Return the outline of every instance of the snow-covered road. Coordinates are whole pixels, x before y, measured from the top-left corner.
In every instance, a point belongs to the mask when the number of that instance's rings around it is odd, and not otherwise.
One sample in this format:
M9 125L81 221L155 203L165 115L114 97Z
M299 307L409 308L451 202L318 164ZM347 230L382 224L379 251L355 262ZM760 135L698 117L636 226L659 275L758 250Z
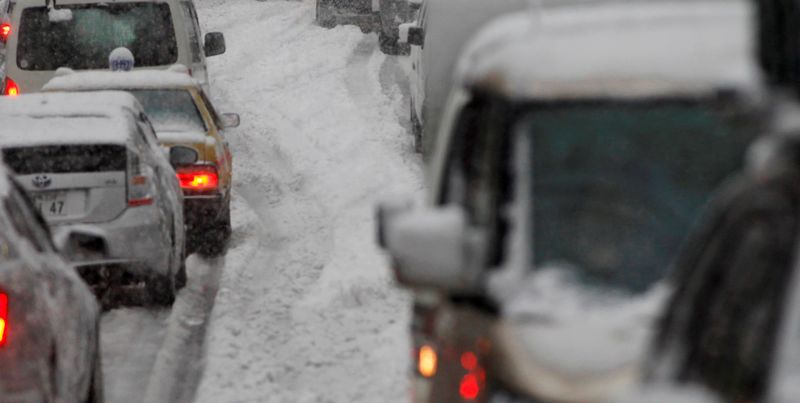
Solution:
M224 31L228 44L228 54L209 60L213 95L221 111L241 113L242 126L228 134L235 161L234 234L227 257L209 263L193 256L189 265L189 283L170 312L129 307L108 312L103 319L103 346L108 401L117 402L401 402L407 397L406 373L408 362L408 297L392 286L386 263L374 245L373 207L377 201L393 195L418 193L422 190L421 165L407 130L407 98L403 91L403 73L398 60L378 53L376 35L365 35L354 27L321 28L313 25L313 1L197 0L205 31Z

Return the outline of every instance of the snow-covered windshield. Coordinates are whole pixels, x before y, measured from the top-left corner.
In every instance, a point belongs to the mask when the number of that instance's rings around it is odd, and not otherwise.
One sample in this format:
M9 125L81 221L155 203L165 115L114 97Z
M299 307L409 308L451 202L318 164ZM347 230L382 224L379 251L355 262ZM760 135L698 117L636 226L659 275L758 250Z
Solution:
M185 90L132 90L131 93L139 100L157 132L203 132L207 130L205 123L190 92Z
M754 135L753 128L727 121L709 104L675 101L660 101L649 103L628 103L624 102L537 106L526 124L532 139L533 215L534 262L537 267L556 265L574 267L580 282L640 292L662 278L690 228L714 190L741 165L746 148Z
M168 4L155 2L112 3L60 6L58 8L72 10L71 18L52 22L47 7L31 7L22 11L17 58L17 64L21 70L43 71L54 70L60 67L69 67L75 69L108 69L108 57L111 51L119 47L126 47L134 53L136 67L171 65L177 62L178 52L174 29Z

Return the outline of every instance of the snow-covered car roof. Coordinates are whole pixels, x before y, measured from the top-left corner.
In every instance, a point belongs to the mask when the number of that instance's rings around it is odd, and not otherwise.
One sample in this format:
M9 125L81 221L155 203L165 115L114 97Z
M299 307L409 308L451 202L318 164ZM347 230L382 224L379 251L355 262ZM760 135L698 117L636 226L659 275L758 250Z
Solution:
M758 91L761 82L759 69L753 56L753 10L748 2L704 0L695 2L673 1L607 3L598 2L549 9L531 10L502 17L489 24L474 37L462 55L457 68L457 78L463 85L480 87L518 97L535 97L636 96L669 92L698 92L724 88L745 91Z
M136 70L128 72L94 71L70 72L57 72L55 77L48 82L43 88L44 91L79 91L113 89L181 89L189 87L201 88L200 83L187 73L183 73L172 70Z
M14 97L0 97L0 147L47 144L125 144L131 131L133 118L143 111L137 100L130 94L118 91L114 92L33 94Z

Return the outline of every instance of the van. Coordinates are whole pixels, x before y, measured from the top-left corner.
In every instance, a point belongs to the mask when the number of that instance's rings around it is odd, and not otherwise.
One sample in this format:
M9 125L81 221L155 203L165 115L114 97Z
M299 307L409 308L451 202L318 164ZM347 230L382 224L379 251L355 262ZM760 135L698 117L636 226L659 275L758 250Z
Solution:
M108 68L110 52L122 46L128 49L134 54L136 69L165 69L175 64L181 64L189 67L191 75L208 87L206 58L225 53L225 42L222 33L208 33L202 42L200 27L193 1L171 0L162 1L146 0L105 2L90 0L60 0L51 4L49 0L12 0L10 7L10 20L11 28L6 51L6 76L3 82L3 96L38 92L51 79L58 68L67 67L77 70L104 70Z

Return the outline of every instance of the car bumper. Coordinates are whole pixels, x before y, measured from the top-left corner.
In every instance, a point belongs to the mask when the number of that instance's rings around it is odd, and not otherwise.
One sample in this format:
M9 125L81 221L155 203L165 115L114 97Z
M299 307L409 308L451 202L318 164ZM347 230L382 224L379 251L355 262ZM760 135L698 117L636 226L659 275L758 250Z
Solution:
M150 277L156 275L168 275L170 270L170 260L173 248L169 234L171 223L166 223L162 213L156 205L127 208L122 214L112 221L90 224L101 238L105 241L107 254L104 258L71 262L83 271L90 271L92 267L120 267L136 276L143 277ZM56 226L55 230L69 230L70 224ZM74 224L79 227L87 224Z

